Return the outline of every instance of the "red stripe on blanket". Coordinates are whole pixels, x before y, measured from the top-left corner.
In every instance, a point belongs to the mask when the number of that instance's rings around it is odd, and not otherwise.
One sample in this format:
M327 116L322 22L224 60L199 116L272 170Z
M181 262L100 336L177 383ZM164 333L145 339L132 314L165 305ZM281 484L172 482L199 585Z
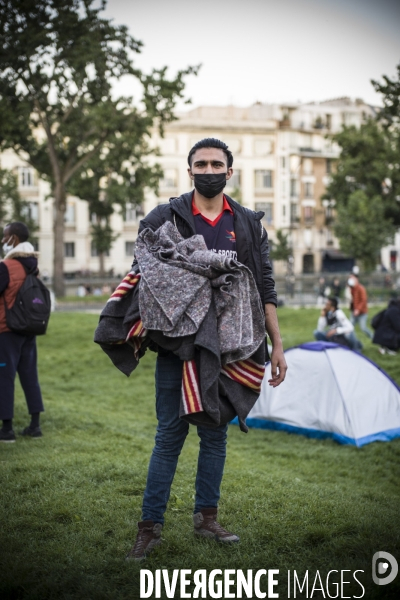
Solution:
M247 359L234 362L224 366L221 370L222 373L233 380L257 392L261 392L261 386L265 370L265 365L260 365L251 359Z
M199 387L199 383L196 365L194 360L189 361L184 361L182 379L182 395L184 410L185 414L191 414L203 411Z
M141 273L129 272L120 283L111 295L108 301L118 301L122 298L133 288L134 288L140 279Z

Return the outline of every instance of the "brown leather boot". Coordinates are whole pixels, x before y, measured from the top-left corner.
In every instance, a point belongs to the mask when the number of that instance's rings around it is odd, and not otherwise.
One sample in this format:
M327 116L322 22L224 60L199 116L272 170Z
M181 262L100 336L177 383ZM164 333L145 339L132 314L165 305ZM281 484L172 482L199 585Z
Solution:
M216 521L217 515L217 508L206 508L193 515L194 527L194 531L195 535L212 538L219 542L229 543L234 542L239 542L240 537L227 531Z
M132 560L139 561L144 560L149 553L153 550L153 548L161 544L161 532L163 527L161 523L155 523L151 520L146 520L138 523L138 531L135 544L126 557L126 560Z

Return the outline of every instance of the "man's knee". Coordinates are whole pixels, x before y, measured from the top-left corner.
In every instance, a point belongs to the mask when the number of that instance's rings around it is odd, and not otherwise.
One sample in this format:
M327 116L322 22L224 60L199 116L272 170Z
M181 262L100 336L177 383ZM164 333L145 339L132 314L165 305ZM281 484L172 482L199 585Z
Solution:
M180 453L188 433L188 424L183 422L178 427L170 428L158 427L155 439L155 449L166 455L173 456L179 456Z
M227 437L227 426L214 429L198 427L197 433L200 438L201 445L209 450L214 452L219 455L225 455L226 451Z

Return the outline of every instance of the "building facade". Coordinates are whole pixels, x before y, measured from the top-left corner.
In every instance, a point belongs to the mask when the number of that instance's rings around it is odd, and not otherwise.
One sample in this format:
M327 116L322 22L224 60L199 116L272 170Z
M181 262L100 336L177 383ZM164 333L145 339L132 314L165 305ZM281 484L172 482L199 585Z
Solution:
M339 131L343 125L360 125L363 119L374 114L373 108L359 100L352 101L348 97L319 103L284 105L269 105L257 103L249 107L198 107L180 115L178 119L168 125L163 138L154 130L151 144L161 152L149 159L160 164L164 172L158 197L150 190L142 207L128 206L124 214L116 212L112 218L112 226L118 236L105 260L105 270L120 276L128 271L132 262L140 217L158 205L193 188L187 172L187 156L191 147L199 140L206 137L216 137L226 142L234 156L234 173L226 188L227 193L250 209L265 212L263 221L273 243L278 229L287 233L293 256L292 268L295 274L317 272L340 256L338 242L332 233L333 202L322 199L340 150L328 136ZM30 214L39 224L39 246L42 270L52 273L53 236L52 228L53 210L48 183L40 180L31 168L9 151L2 153L0 166L14 171L18 176L19 188L23 197L28 201ZM69 196L66 215L65 252L65 272L67 276L99 272L99 259L91 241L91 220L86 202ZM393 245L382 250L382 263L387 269L400 270L400 235L397 235ZM277 262L274 266L277 273L286 271L286 265Z

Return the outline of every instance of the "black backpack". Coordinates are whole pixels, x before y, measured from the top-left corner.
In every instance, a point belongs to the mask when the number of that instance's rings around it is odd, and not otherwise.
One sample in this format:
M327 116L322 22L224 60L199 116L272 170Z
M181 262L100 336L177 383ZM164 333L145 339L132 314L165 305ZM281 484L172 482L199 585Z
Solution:
M51 311L51 305L50 292L40 279L34 274L28 272L25 280L16 295L15 301L12 307L8 309L4 296L3 298L5 309L7 327L12 331L24 335L45 335Z

